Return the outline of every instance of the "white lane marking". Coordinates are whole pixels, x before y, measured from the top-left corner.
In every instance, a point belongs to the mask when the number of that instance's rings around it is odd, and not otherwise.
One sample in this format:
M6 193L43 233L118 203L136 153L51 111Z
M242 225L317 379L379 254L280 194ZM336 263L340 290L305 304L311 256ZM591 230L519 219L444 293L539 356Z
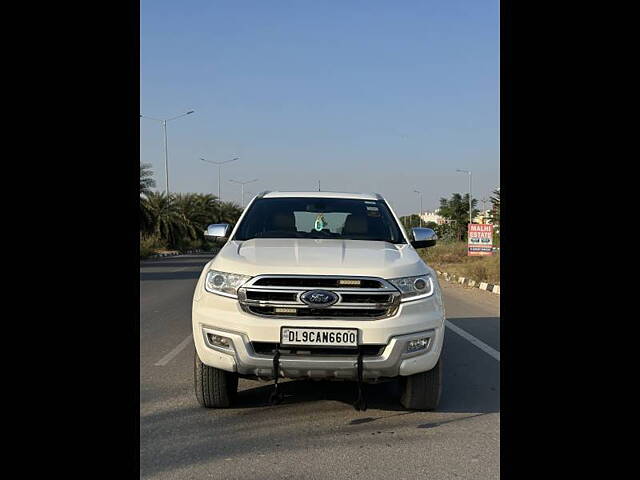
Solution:
M153 365L158 366L164 366L170 362L174 358L188 345L192 342L192 334L191 334L185 339L171 351L156 363Z
M186 270L186 269L191 268L195 268L192 266L186 266L181 268L180 268L176 270L174 270L172 271L167 273L173 273Z
M189 265L187 266L181 267L177 269L173 270L171 270L160 272L163 273L173 273L186 270L186 269L193 268L203 268L199 265ZM170 264L167 264L168 267L170 267ZM143 266L145 265L140 265ZM144 272L147 273L149 272Z
M500 352L495 350L491 347L452 323L447 320L445 322L446 326L459 335L465 339L491 356L498 361L500 361Z

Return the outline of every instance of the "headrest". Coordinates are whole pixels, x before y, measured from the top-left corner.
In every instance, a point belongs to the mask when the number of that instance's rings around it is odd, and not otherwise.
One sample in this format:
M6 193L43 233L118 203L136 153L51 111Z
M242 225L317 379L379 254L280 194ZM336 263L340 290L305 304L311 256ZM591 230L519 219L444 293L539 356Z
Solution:
M293 213L277 212L274 216L272 220L272 229L280 231L296 231L295 222L295 217Z
M357 235L366 234L368 230L367 220L365 216L350 214L347 218L343 230L343 235Z

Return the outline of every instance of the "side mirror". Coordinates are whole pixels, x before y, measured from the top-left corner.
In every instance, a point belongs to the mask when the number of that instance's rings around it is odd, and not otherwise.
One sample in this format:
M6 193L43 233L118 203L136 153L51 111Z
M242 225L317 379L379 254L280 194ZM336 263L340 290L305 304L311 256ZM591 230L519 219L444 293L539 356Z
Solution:
M411 243L414 248L426 248L436 245L437 235L431 228L425 228L417 227L412 229L413 240Z
M207 227L207 229L204 233L205 239L212 239L214 240L219 238L223 238L227 237L230 229L230 224L212 224Z

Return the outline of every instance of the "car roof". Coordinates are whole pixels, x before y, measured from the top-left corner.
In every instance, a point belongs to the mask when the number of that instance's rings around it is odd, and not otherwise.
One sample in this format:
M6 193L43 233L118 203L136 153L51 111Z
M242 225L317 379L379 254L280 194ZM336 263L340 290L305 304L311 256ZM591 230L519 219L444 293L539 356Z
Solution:
M341 192L317 191L270 191L261 193L258 197L265 198L291 198L295 197L310 198L342 198L366 200L382 200L382 196L376 193L363 193Z

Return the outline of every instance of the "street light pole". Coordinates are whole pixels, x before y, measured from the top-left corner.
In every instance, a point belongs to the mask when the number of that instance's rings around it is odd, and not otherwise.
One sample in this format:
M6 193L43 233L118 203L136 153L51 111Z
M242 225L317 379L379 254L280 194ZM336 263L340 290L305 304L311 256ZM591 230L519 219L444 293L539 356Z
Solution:
M168 161L168 151L167 128L167 123L165 119L162 122L163 127L164 139L165 166L165 190L168 198L169 196L169 184Z
M482 198L481 201L483 205L482 217L483 221L482 220L483 225L485 222L486 204L488 201L488 199L484 198Z
M236 183L241 185L242 204L242 208L244 208L244 185L258 181L258 179L247 181L244 182L231 179L230 182Z
M469 170L467 170L458 169L455 171L460 172L467 173L469 176L469 222L471 225L472 221L472 172Z
M420 212L419 216L420 222L420 227L422 227L423 220L422 219L423 208L422 205L422 192L417 190L414 190L415 193L419 194L420 202Z
M174 120L190 114L194 113L194 110L191 110L185 113L171 118L165 119L161 119L150 117L140 114L140 118L145 118L160 122L162 124L164 137L164 143L165 165L165 190L168 198L170 194L169 187L168 156L167 123L169 121Z
M207 160L203 158L200 158L201 161L213 164L218 166L218 201L220 202L222 201L221 196L221 169L222 165L235 161L239 159L239 157L235 157L233 158L228 160L222 161L213 161Z

